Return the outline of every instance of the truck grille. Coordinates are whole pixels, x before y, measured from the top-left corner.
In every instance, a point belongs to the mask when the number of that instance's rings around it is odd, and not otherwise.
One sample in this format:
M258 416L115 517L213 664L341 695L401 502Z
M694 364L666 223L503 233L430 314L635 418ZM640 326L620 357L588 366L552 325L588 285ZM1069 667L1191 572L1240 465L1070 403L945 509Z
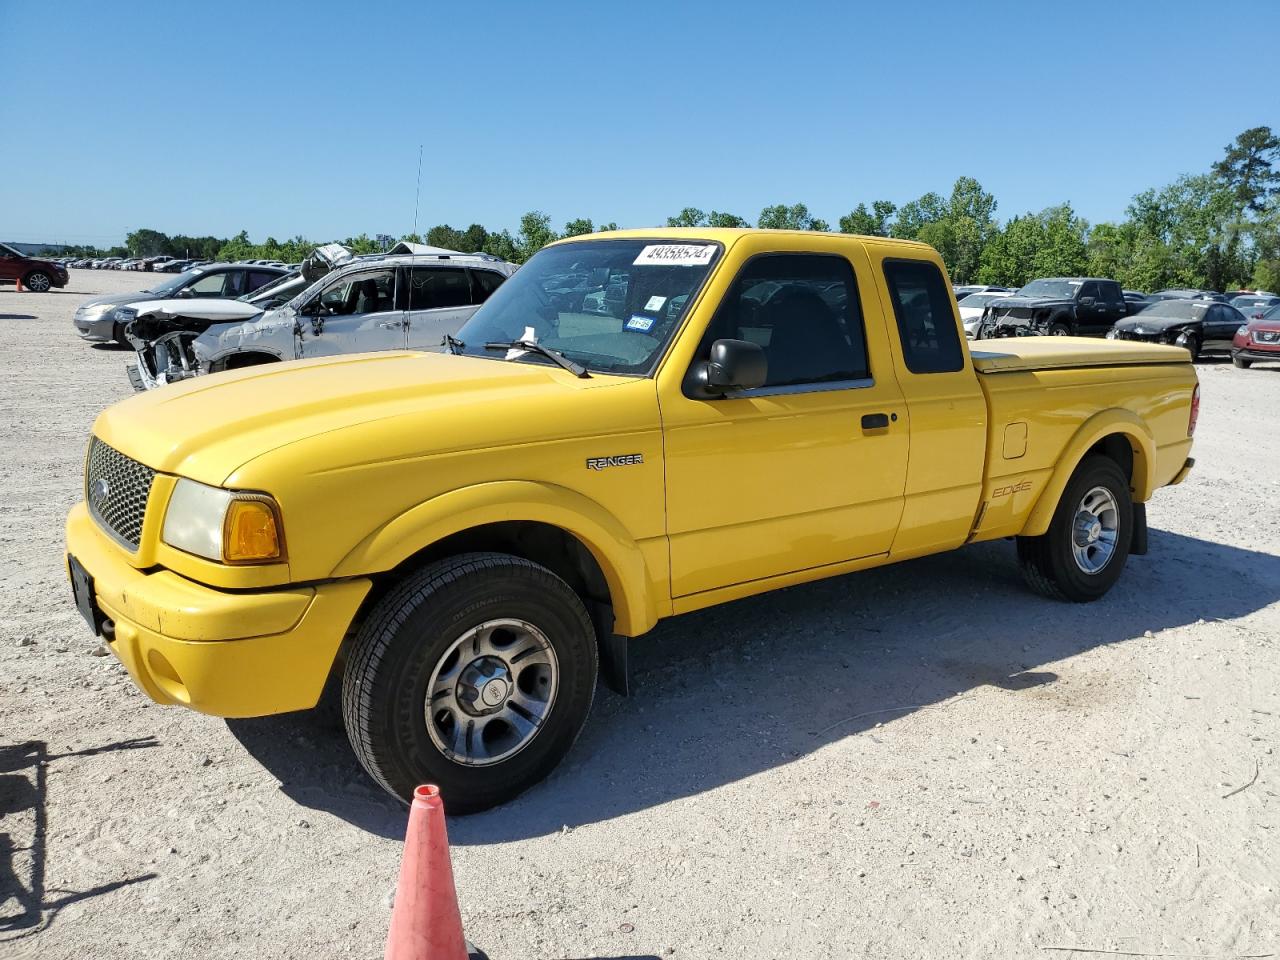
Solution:
M94 437L91 441L86 468L86 500L94 517L121 541L135 550L139 545L148 497L155 475L155 471L135 461Z

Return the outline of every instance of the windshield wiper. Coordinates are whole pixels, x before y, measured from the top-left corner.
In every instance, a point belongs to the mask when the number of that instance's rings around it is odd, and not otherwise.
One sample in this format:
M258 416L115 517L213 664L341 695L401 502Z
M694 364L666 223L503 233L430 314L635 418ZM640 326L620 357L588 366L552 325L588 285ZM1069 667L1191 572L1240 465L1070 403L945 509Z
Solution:
M586 368L557 351L531 340L520 339L506 342L489 342L484 345L486 350L503 350L518 349L537 353L550 359L579 378L591 377Z
M456 355L462 354L465 349L465 343L451 335L445 334L440 344L446 347L449 353Z

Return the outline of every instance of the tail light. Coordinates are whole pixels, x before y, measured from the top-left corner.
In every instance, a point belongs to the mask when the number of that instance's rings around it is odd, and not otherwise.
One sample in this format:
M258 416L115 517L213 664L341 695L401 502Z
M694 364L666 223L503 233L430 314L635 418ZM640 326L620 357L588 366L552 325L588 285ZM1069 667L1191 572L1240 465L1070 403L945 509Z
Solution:
M1198 382L1194 389L1192 397L1190 411L1187 435L1193 437L1196 429L1200 408L1200 386Z

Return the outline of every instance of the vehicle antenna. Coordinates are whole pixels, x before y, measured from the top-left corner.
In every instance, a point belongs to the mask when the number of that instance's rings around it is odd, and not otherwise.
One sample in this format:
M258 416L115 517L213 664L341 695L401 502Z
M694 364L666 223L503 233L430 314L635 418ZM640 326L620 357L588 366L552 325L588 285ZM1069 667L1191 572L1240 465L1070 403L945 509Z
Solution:
M418 230L418 218L421 180L421 172L423 147L420 143L419 150L417 181L415 196L415 207L413 229L413 234L416 238Z

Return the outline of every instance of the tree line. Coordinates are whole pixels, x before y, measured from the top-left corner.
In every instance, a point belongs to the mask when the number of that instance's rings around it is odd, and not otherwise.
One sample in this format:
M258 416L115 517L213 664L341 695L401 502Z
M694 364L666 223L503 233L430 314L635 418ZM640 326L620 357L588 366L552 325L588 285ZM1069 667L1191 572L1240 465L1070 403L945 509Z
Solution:
M1247 129L1225 148L1223 157L1203 173L1184 175L1163 188L1146 190L1132 198L1122 221L1088 224L1067 202L997 221L997 201L974 177L958 177L947 197L932 191L900 205L886 199L860 203L836 221L839 232L919 240L938 249L954 282L1019 286L1036 277L1089 275L1116 279L1125 287L1148 291L1168 287L1280 289L1280 138L1267 126ZM558 231L547 214L532 210L521 217L517 231L491 231L477 223L460 230L444 223L400 239L469 252L485 252L519 264L555 239L617 228L616 223L595 224L589 217L570 220ZM159 255L224 260L263 259L299 262L317 243L301 237L252 243L244 230L233 238L171 236L143 228L128 234L125 247L103 252L85 248L84 256L146 256ZM805 203L767 205L755 221L762 228L828 231L832 225L810 213ZM737 214L687 207L665 221L668 226L749 227L752 223ZM387 239L361 235L340 240L357 254L377 253L389 245Z

